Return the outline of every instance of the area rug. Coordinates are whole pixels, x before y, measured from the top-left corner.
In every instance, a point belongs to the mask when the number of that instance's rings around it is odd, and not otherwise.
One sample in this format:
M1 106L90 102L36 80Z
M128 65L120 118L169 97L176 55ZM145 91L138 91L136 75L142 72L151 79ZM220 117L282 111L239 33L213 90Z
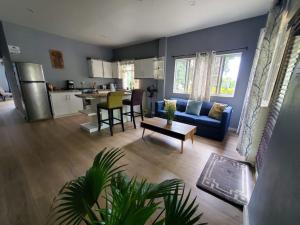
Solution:
M229 203L242 209L244 205L248 203L251 191L252 191L252 186L251 171L250 167L247 163L235 160L227 157L212 153L205 166L199 178L197 183L197 187L219 198L228 202Z

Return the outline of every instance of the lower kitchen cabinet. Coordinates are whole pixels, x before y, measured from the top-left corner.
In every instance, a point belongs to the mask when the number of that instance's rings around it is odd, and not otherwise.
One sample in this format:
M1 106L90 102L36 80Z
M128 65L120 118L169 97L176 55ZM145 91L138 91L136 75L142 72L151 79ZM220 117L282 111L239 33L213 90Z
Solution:
M81 94L80 90L79 92L73 91L59 91L57 92L50 92L50 98L53 115L54 118L72 115L79 112L81 110L83 110L83 103L82 99L75 96L77 94Z

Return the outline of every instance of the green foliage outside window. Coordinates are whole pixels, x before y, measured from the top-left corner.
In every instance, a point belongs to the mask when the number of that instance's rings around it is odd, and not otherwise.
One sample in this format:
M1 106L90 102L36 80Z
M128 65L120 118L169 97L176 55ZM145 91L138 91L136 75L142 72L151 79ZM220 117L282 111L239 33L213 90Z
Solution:
M220 95L233 97L234 95L237 80L239 69L241 58L241 53L231 53L233 54L218 55L216 56L215 63L213 66L213 71L211 83L211 95Z
M186 93L191 93L192 85L192 81L194 73L195 65L195 58L181 58L175 60L174 82L173 88L173 92L176 93L183 93L188 94Z

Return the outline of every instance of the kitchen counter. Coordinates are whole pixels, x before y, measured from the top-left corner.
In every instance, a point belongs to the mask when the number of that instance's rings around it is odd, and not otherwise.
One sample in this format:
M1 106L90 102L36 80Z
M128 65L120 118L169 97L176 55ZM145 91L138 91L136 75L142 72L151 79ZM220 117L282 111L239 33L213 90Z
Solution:
M73 89L71 90L57 90L49 91L49 93L62 93L69 92L67 93L74 92L78 92L82 91L78 89Z
M86 105L83 110L80 110L81 113L87 116L88 121L86 123L80 124L81 128L89 133L93 133L98 131L97 113L97 104L102 102L106 102L107 100L107 96L110 91L111 90L102 91L104 90L93 93L87 93L75 94L75 96L79 99L89 100L89 105ZM122 115L121 116L119 110L114 110L114 117L119 118L123 116L124 123L130 120L128 116ZM108 119L108 114L107 110L101 110L101 113L102 119ZM123 99L130 99L131 97L131 92L127 91L124 91L124 94ZM123 105L123 112L128 112L130 111L130 107L126 105ZM108 125L104 124L101 127L101 129L104 129L108 127ZM136 112L139 112L139 107L134 107Z
M91 93L87 93L77 94L74 96L81 98L89 98L87 99L97 98L106 97L110 91L99 91L101 92ZM129 92L124 92L124 96L129 96L132 94Z

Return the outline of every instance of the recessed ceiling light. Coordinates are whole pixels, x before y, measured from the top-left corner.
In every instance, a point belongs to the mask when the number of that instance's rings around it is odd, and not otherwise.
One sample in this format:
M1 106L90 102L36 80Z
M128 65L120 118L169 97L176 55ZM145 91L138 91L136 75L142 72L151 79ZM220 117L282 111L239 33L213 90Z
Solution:
M34 10L30 8L26 8L27 11L33 14L34 12Z
M195 6L196 4L196 0L187 0L188 4L191 6Z
M100 35L100 37L104 39L108 39L109 37L105 35Z

